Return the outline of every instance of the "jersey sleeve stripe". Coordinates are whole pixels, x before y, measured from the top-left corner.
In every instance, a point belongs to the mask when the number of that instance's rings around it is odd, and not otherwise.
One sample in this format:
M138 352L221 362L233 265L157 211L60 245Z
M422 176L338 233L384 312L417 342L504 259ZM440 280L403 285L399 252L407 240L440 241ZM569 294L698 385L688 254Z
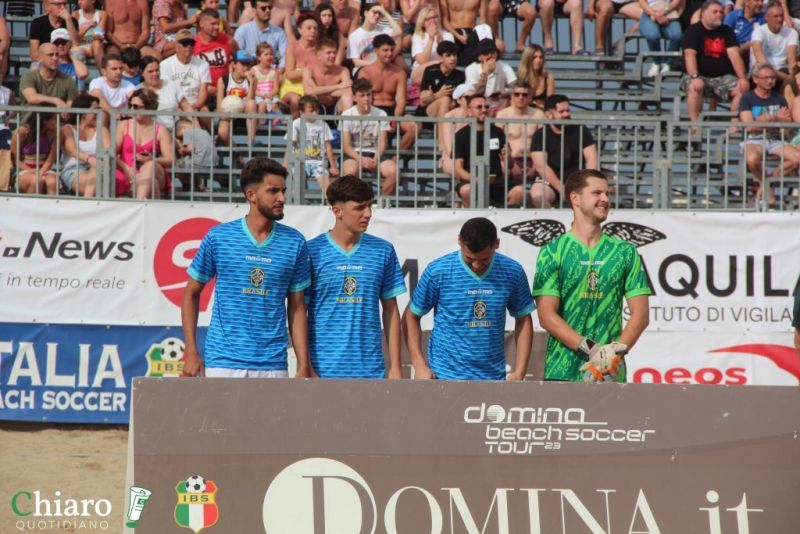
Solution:
M388 291L381 295L381 300L387 300L398 296L403 294L407 292L406 288L403 284L403 286L399 286L389 291Z
M532 296L536 297L541 296L549 296L560 297L559 291L550 289L539 288L532 291Z
M533 303L518 312L509 312L512 317L517 318L523 317L523 316L531 314L535 309L535 303L534 305Z
M309 278L299 283L289 287L288 291L294 293L302 291L306 289L311 286L311 279Z
M424 311L413 303L412 301L410 304L409 302L409 308L413 314L419 316L417 317L421 317L424 316L427 312L428 311Z
M625 294L625 298L627 299L643 295L652 295L652 291L648 288L640 288L638 289L632 290Z
M202 274L194 268L190 266L187 270L187 274L193 279L201 283L206 283L213 278Z

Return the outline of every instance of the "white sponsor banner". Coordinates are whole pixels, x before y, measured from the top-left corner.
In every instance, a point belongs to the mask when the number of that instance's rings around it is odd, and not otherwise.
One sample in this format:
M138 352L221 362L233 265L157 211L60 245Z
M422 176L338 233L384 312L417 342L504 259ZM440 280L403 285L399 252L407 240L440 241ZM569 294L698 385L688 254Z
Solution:
M203 235L213 224L244 216L247 206L223 204L151 203L5 198L0 219L0 311L6 321L114 324L180 325L180 294L185 283L185 271ZM636 243L653 286L649 331L743 332L790 332L791 294L800 273L800 235L797 216L789 213L764 214L618 211L611 214L604 230ZM500 229L500 251L519 261L532 281L539 247L567 230L573 214L565 210L532 211L408 210L376 210L369 231L392 242L412 287L430 260L456 249L459 227L472 216L488 216ZM332 227L334 219L326 207L287 206L284 223L299 229L309 239ZM203 298L200 324L208 324L211 295ZM408 301L407 295L398 299L403 309ZM422 325L430 328L430 317Z

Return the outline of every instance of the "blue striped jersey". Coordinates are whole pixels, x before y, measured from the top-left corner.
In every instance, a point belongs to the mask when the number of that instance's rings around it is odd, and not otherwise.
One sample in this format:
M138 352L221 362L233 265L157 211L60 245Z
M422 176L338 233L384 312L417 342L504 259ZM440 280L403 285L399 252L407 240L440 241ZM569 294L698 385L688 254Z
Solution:
M486 380L504 380L506 375L504 345L506 310L515 318L524 317L536 308L529 290L527 278L521 265L513 259L498 253L494 254L491 264L483 275L479 276L464 262L460 251L456 251L432 261L425 270L411 298L410 310L420 318L434 308L434 325L428 342L428 355L429 365L437 378L455 380L481 379Z
M246 218L214 226L203 239L197 253L188 270L189 277L204 283L216 278L211 320L203 353L206 367L264 370L287 370L287 329L286 297L289 292L301 292L310 285L310 269L307 246L303 234L292 228L273 221L272 232L259 244L248 229Z
M406 287L394 246L387 241L365 233L351 250L346 252L326 232L308 242L312 276L312 284L306 295L309 306L309 350L311 362L316 373L322 378L382 378L386 372L381 341L381 322L380 301L390 299L406 292Z

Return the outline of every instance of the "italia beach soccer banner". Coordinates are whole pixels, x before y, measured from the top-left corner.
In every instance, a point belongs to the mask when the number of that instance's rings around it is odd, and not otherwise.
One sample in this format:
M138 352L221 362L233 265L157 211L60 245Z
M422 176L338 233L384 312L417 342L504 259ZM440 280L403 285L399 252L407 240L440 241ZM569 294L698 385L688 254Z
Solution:
M109 376L116 361L104 347L117 346L127 389L132 376L146 376L169 367L148 364L151 344L165 352L180 342L180 299L186 283L186 271L205 233L216 224L245 216L248 207L235 204L140 203L71 199L4 198L0 215L0 418L64 421L112 422L108 414L76 409L65 401L46 413L28 403L33 389L99 393L117 383ZM615 211L604 226L605 232L636 244L655 294L650 300L650 326L628 359L632 380L644 382L778 385L799 383L800 373L792 359L791 307L800 274L800 235L797 216L787 212L762 214L675 212ZM570 228L571 211L500 210L496 211L376 209L369 231L394 243L410 291L432 259L457 248L457 236L462 223L473 216L488 216L500 230L500 252L520 261L532 281L538 249ZM325 207L287 206L284 223L299 229L309 239L331 228L334 219ZM208 325L214 296L211 282L201 298L200 327ZM398 298L402 310L408 302L408 294ZM423 319L424 329L433 326L430 315ZM94 376L100 363L105 365L97 381ZM506 329L514 329L509 316ZM117 420L128 420L126 411Z

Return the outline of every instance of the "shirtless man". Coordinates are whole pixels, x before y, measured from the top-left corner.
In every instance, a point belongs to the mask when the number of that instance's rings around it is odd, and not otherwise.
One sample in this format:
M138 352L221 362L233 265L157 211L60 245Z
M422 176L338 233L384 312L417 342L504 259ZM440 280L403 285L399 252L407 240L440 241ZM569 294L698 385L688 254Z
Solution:
M482 21L488 21L488 0L439 0L439 9L442 25L445 30L453 34L459 47L458 54L461 55L467 44L468 36L471 31L475 28L478 15Z
M316 44L316 52L319 62L310 68L303 71L303 85L305 94L315 96L323 107L323 114L333 115L354 105L351 87L352 81L347 68L335 64L337 49L337 43L330 39L324 38Z
M108 30L106 36L109 43L106 52L120 54L125 48L134 47L141 51L142 56L150 55L160 60L160 56L156 50L147 45L150 37L150 12L147 0L106 0L105 9L108 14Z
M393 60L396 43L391 37L385 34L380 34L374 37L373 45L378 60L359 70L357 77L369 80L373 87L374 106L386 112L388 116L395 116L399 117L405 115L407 76L405 70L394 64ZM401 136L399 144L399 149L407 149L414 145L418 123L408 122L400 122ZM396 130L393 123L391 130Z
M465 126L467 122L441 122L437 124L438 128L438 146L442 154L440 161L440 165L446 174L450 175L454 175L454 162L452 156L452 151L453 139L455 132ZM455 88L452 94L452 99L456 102L457 106L444 115L445 118L455 119L465 119L468 115L468 96L474 94L474 90L467 84L461 84Z
M523 123L496 123L500 128L504 130L510 150L511 162L511 175L517 181L530 178L534 173L534 166L529 149L534 133L540 125L528 121L532 119L541 119L545 116L541 109L531 107L531 87L527 81L518 79L510 84L511 94L511 104L497 113L497 118L514 119L529 119Z
M356 29L361 25L361 19L359 11L360 3L353 3L349 0L331 0L330 4L332 5L336 18L337 25L339 33L347 39L350 33ZM317 1L315 5L319 5L322 1Z

